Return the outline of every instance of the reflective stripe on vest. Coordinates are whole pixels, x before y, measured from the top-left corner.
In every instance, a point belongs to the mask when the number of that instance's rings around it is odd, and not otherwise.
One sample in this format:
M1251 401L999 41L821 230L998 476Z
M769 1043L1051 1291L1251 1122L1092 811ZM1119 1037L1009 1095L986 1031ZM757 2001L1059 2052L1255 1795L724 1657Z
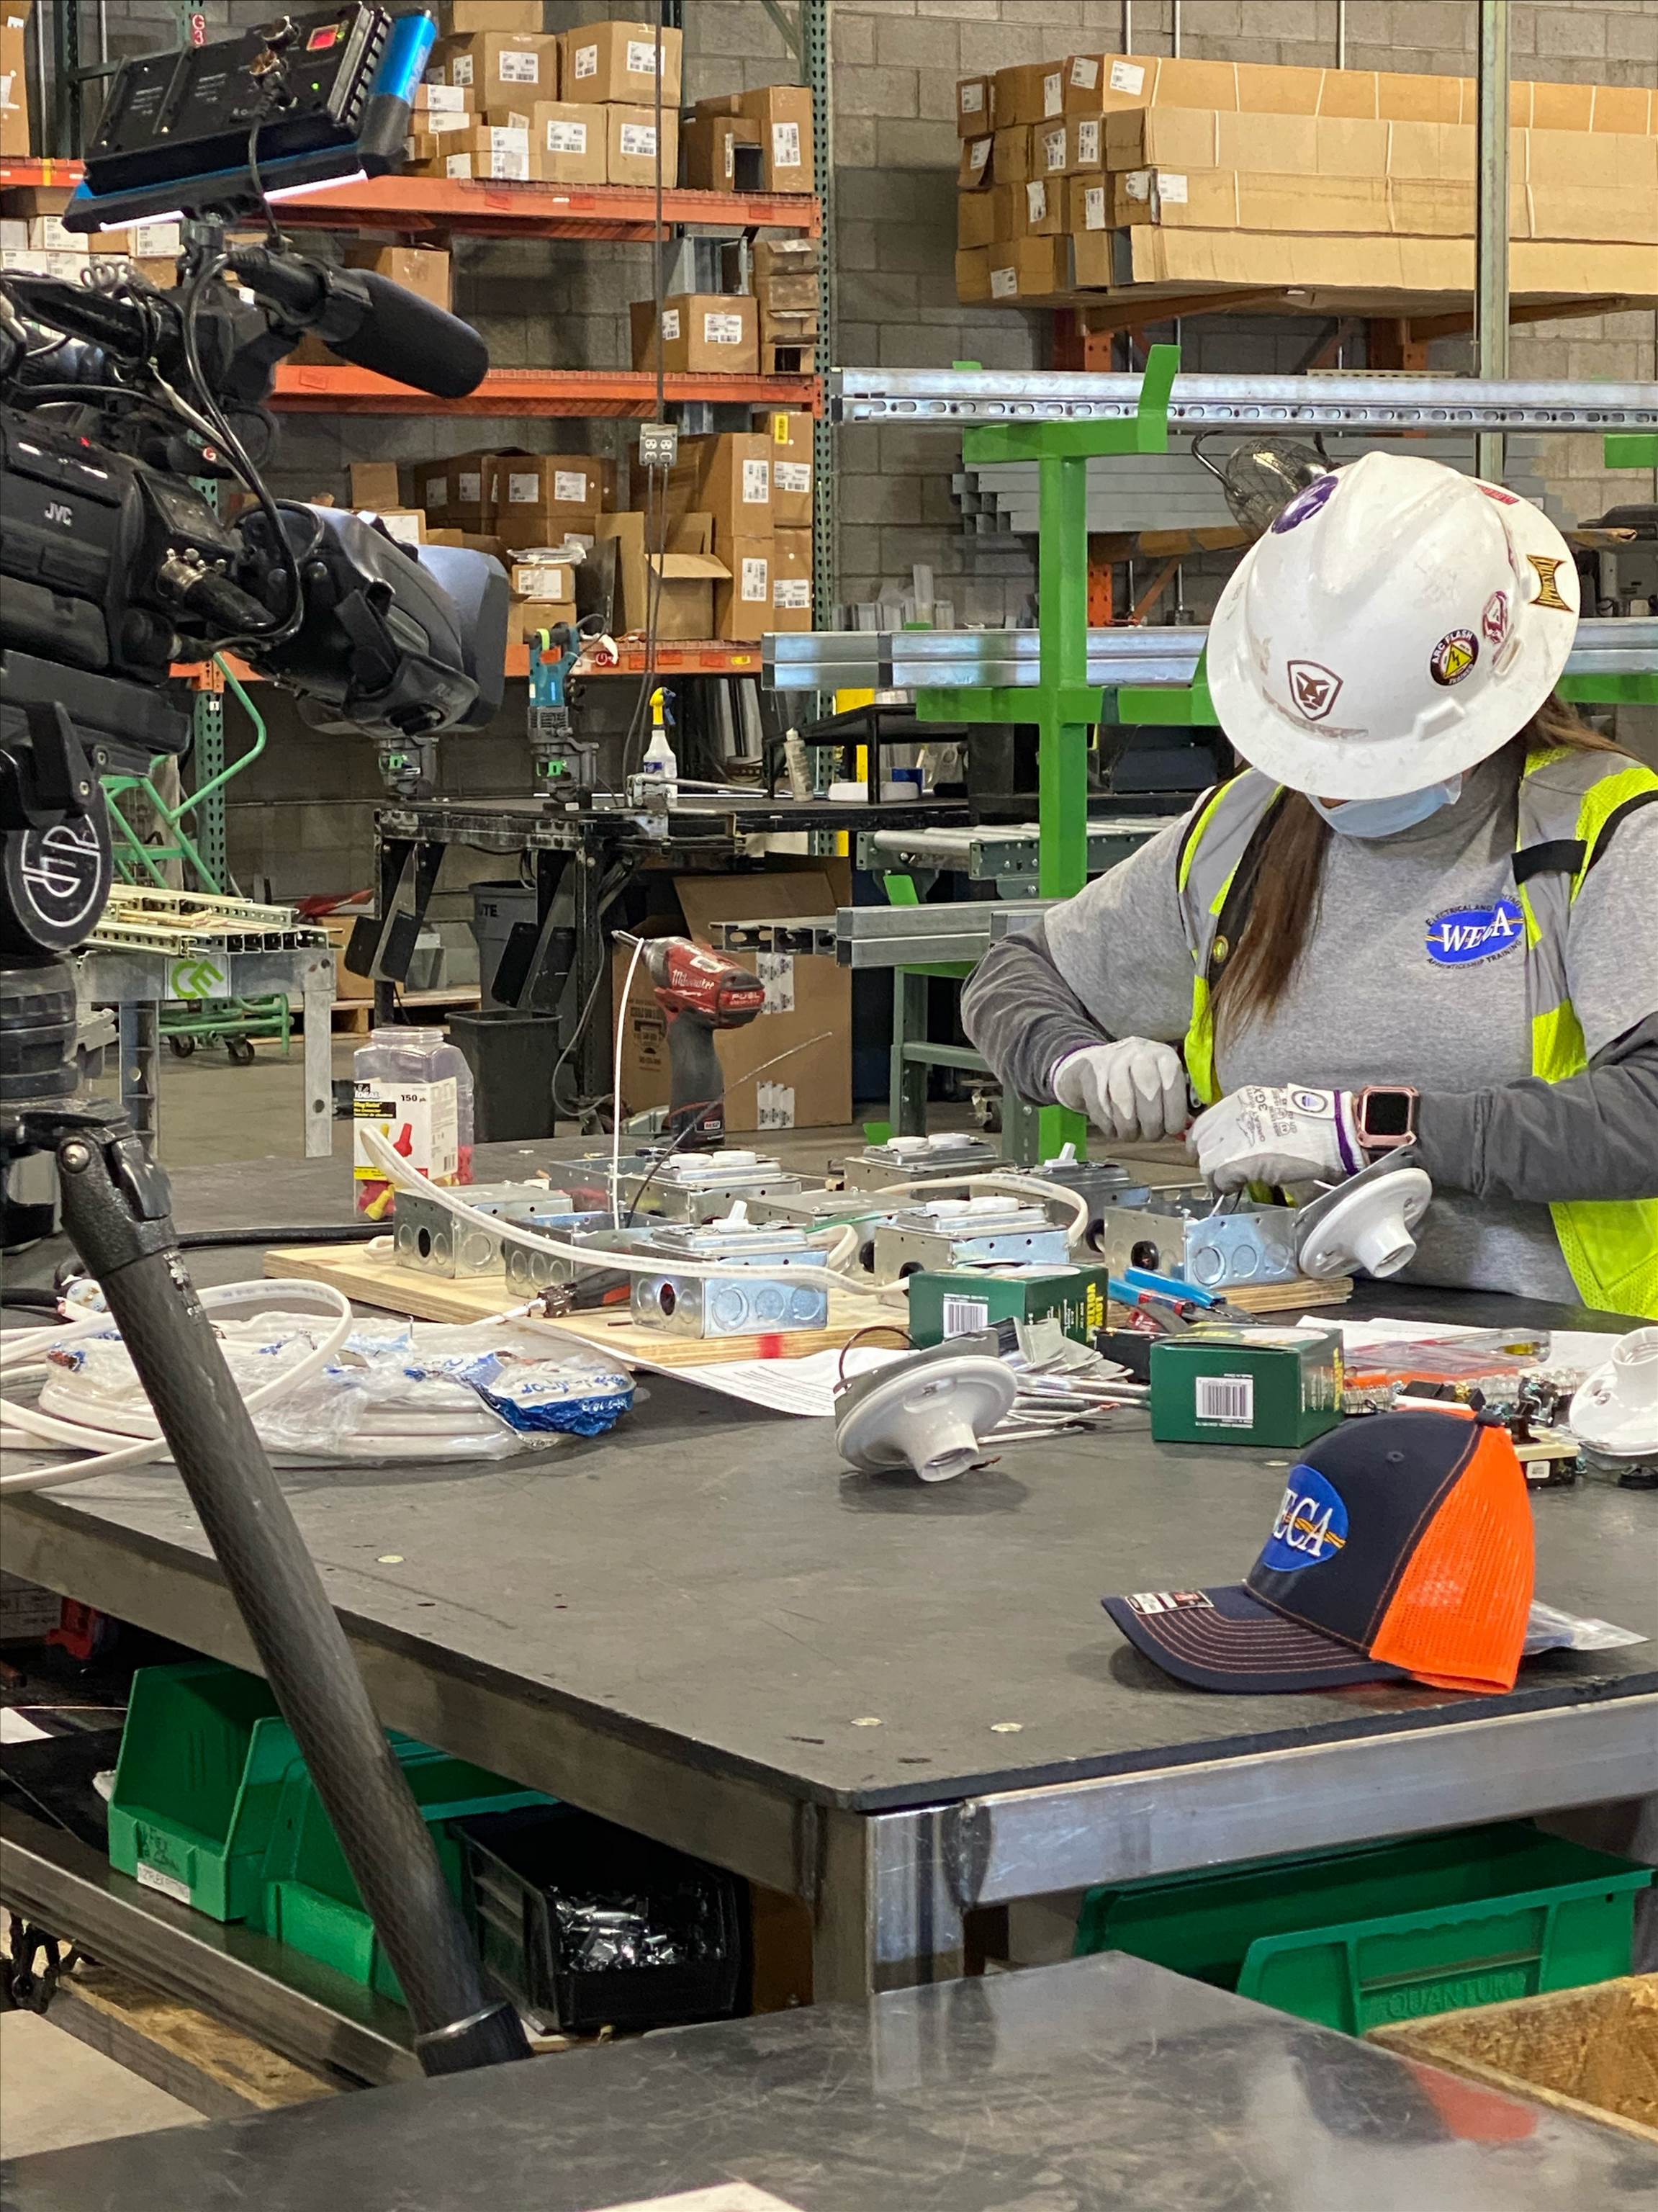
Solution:
M1520 783L1515 878L1526 928L1525 962L1533 1076L1548 1082L1564 1081L1588 1066L1585 1042L1568 989L1564 954L1570 910L1613 818L1633 805L1658 800L1658 775L1619 753L1558 746L1530 754ZM1279 793L1279 787L1250 769L1202 800L1181 848L1178 879L1181 908L1193 966L1193 992L1184 1054L1193 1091L1206 1106L1221 1096L1215 1069L1212 1004L1216 972L1230 952L1219 925L1241 862ZM1587 1305L1658 1318L1658 1197L1632 1200L1555 1202L1550 1210L1564 1256Z

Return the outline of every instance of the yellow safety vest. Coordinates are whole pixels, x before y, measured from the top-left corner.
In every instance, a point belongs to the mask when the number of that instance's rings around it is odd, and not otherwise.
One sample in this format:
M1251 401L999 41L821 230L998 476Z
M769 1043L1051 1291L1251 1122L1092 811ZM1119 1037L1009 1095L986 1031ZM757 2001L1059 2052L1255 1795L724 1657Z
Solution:
M1564 960L1570 910L1604 842L1624 813L1658 799L1658 775L1622 754L1564 746L1535 750L1527 757L1519 790L1515 893L1524 916L1526 972L1533 1076L1547 1082L1564 1081L1588 1066L1582 1032L1570 1000ZM1212 993L1248 908L1260 842L1282 787L1249 769L1201 801L1184 836L1177 861L1181 906L1193 967L1193 1003L1184 1050L1192 1089L1206 1105L1220 1097L1214 1063ZM1658 1197L1629 1200L1568 1200L1550 1206L1564 1255L1586 1305L1658 1319Z

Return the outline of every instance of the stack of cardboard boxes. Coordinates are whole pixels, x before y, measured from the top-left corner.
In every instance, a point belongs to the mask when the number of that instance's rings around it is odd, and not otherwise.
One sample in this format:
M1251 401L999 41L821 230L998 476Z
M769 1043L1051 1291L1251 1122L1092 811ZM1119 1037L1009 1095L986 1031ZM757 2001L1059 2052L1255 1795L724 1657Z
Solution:
M84 283L94 271L104 272L111 262L127 264L159 287L170 288L175 281L181 234L179 223L146 222L91 234L67 231L60 216L69 194L64 187L25 187L8 193L9 206L34 210L0 217L0 271L45 275L70 283Z
M655 185L659 171L670 186L677 179L682 33L648 23L604 21L559 34L544 33L541 0L447 0L445 35L434 50L426 82L418 90L410 163L419 172L439 176L562 183ZM661 65L659 145L657 78L659 54Z
M766 374L809 374L816 370L821 300L821 246L817 240L784 238L776 240L757 239L751 246L752 288L756 307L760 370ZM742 247L726 248L727 283L742 281L734 265L741 260Z
M812 420L806 413L780 410L757 412L750 431L685 439L667 482L666 505L671 526L693 514L711 519L712 538L707 549L726 571L714 584L712 636L727 640L756 641L771 631L810 629L812 612L811 491Z
M1468 291L1473 282L1475 179L1475 88L1469 79L1128 56L1081 55L961 81L957 100L961 141L957 289L963 301L1009 303L1133 283L1286 285L1391 293ZM1510 285L1516 295L1658 296L1658 95L1646 89L1518 82L1512 87Z
M683 130L684 182L688 187L730 192L810 193L815 190L811 94L804 87L780 85L719 95L697 102Z

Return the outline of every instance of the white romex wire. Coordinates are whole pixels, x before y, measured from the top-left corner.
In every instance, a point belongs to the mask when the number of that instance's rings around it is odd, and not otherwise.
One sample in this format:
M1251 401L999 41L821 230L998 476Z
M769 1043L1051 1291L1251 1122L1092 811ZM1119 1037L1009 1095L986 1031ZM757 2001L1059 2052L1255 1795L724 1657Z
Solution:
M13 1448L37 1440L84 1451L93 1455L79 1462L37 1466L0 1475L0 1496L62 1486L167 1455L169 1449L152 1413L144 1422L146 1432L135 1442L117 1442L131 1432L84 1419L68 1419L0 1397L0 1444ZM333 1316L333 1324L319 1343L288 1370L247 1395L245 1402L252 1413L292 1391L337 1358L355 1323L349 1301L338 1291L323 1283L256 1280L203 1289L197 1292L203 1310L234 1323L260 1312L318 1310ZM106 1313L81 1322L7 1334L0 1341L0 1372L20 1380L54 1373L46 1356L50 1349L108 1333L113 1324ZM133 1425L143 1417L130 1414Z

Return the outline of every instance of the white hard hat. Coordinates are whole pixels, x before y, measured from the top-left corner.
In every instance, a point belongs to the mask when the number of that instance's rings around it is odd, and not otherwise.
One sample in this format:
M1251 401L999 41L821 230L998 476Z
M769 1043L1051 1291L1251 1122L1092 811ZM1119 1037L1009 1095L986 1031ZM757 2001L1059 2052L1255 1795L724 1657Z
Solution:
M1376 451L1307 485L1246 554L1226 586L1209 629L1206 674L1222 730L1254 768L1300 792L1341 800L1391 797L1421 789L1471 769L1511 738L1546 701L1564 669L1576 630L1581 595L1573 557L1561 533L1538 507L1506 489L1426 459Z

